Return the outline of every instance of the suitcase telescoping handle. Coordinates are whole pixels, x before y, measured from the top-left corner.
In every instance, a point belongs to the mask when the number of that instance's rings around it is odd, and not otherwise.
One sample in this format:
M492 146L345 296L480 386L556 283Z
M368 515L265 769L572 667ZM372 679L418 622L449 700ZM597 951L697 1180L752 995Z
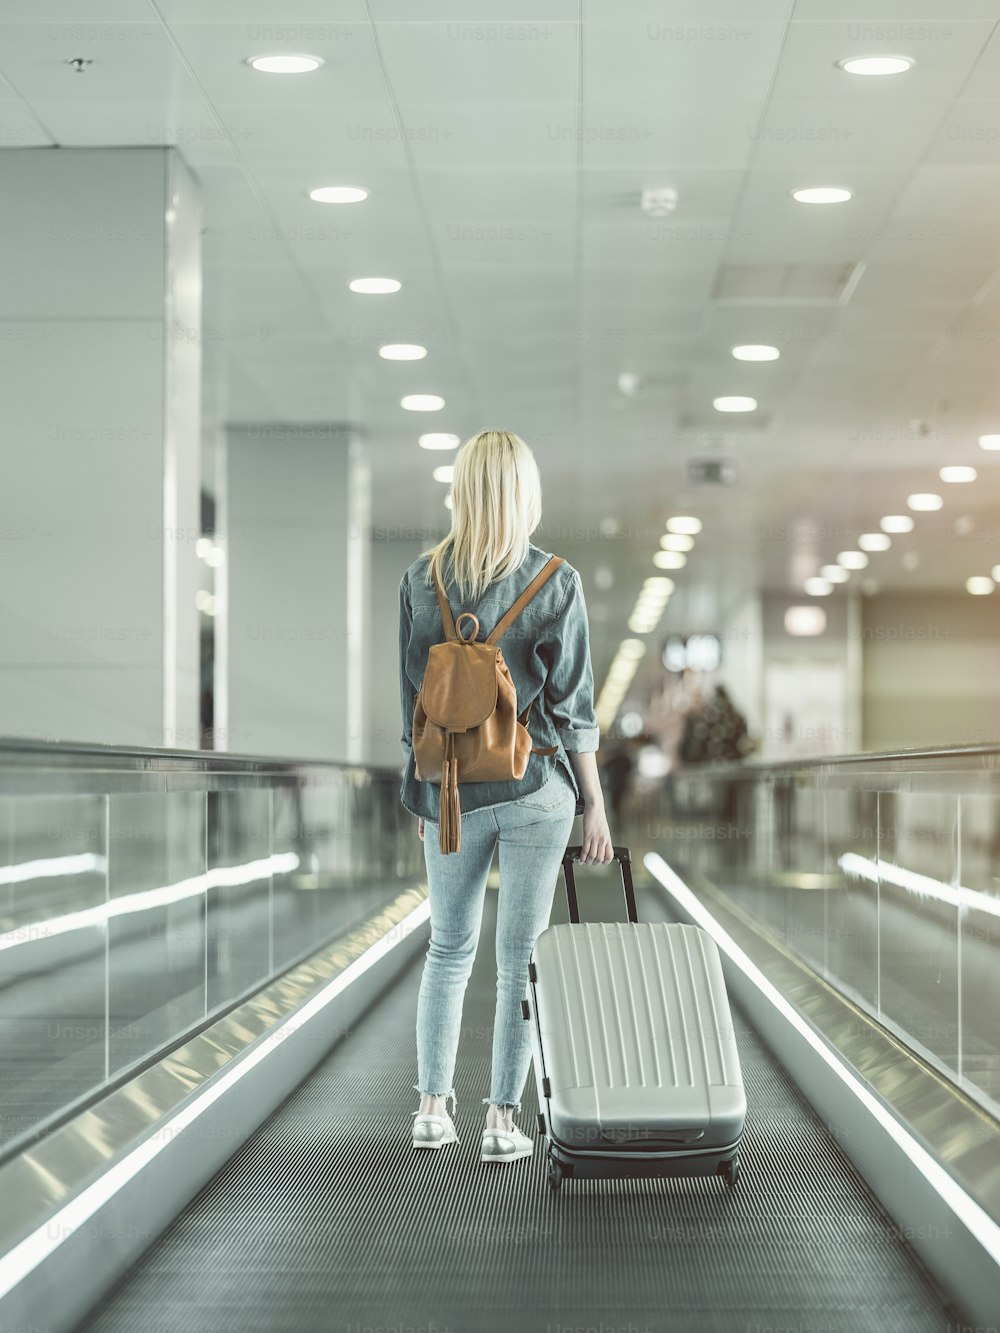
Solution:
M565 878L570 922L576 924L580 921L576 890L573 871L573 861L579 859L582 851L582 845L569 845L565 850L562 862ZM624 846L613 846L613 857L620 864L628 918L630 922L637 923L637 912L631 872L631 859L629 849Z

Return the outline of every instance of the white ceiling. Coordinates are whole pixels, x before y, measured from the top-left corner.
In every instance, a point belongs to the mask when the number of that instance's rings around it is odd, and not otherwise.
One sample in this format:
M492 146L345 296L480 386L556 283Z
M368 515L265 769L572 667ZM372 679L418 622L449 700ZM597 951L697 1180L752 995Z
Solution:
M884 590L963 590L965 579L1000 562L1000 456L977 448L978 433L1000 431L1000 25L996 0L866 0L863 18L844 18L845 0L260 0L88 0L83 19L79 0L5 0L0 15L0 122L3 145L176 144L201 181L205 208L205 420L354 421L371 442L377 528L446 530L449 519L430 468L450 457L417 449L420 431L513 428L533 446L544 474L545 521L535 540L568 553L586 574L606 562L618 575L611 594L592 593L596 634L616 642L668 514L696 512L705 523L670 610L708 615L748 583L793 593L808 567L828 562L916 489L944 492L946 504L864 571ZM894 79L851 78L835 67L843 56L884 52L911 56L915 67ZM686 484L684 461L700 454L737 460L738 486L709 490ZM322 55L321 70L298 78L250 71L246 56L289 51ZM855 198L830 209L797 205L789 190L815 184L848 185ZM342 182L370 190L362 205L322 208L307 198L309 188ZM642 188L667 185L680 194L673 218L651 222L638 210ZM348 292L348 279L371 273L399 277L399 295L366 298ZM733 343L761 341L781 347L778 363L742 365L729 355ZM811 289L837 272L853 275L847 300L767 294ZM760 407L750 418L721 418L711 403L721 394L753 393ZM386 363L376 352L386 340L426 343L423 363ZM971 487L940 484L936 470L943 462L973 462L981 476ZM408 414L398 400L414 390L443 394L445 412ZM615 386L622 370L642 376L639 395L626 399ZM600 536L600 520L614 515L623 535ZM83 75L65 65L75 55L94 61Z

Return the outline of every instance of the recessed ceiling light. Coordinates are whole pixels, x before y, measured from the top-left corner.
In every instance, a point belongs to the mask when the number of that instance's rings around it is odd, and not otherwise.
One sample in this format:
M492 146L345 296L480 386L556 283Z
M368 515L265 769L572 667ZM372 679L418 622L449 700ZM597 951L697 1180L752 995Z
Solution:
M655 217L668 216L676 210L678 199L678 193L675 187L646 188L642 192L640 204L641 208L647 215Z
M868 557L861 551L850 550L841 552L837 556L838 564L845 569L860 569L866 567L868 563Z
M324 63L322 59L316 56L283 54L279 55L252 57L246 61L252 68L260 72L287 74L303 73L313 71Z
M379 347L379 356L385 359L410 361L423 359L427 354L427 349L421 345L401 344L390 344Z
M360 278L350 281L349 286L351 291L363 294L387 294L399 291L402 284L397 280L389 278L371 277L369 278Z
M864 533L859 536L858 540L858 544L861 549L867 551L883 551L888 549L891 545L891 538L887 535L883 533Z
M734 358L744 361L771 361L779 358L780 352L778 348L770 345L763 345L751 344L732 347L732 354Z
M837 62L844 71L853 74L869 76L878 76L895 74L905 72L912 66L913 62L910 58L898 56L881 56L875 56L846 58Z
M1000 434L988 434L979 436L978 441L981 448L985 450L1000 450Z
M912 531L914 526L914 521L911 517L902 515L892 515L883 517L880 521L880 526L885 533L904 533Z
M452 496L450 492L444 497L444 503L445 507L451 510L453 506Z
M662 549L685 552L690 551L694 545L694 538L688 534L668 533L661 537L659 543Z
M974 467L961 465L943 466L939 471L939 478L946 483L969 483L975 481L978 473Z
M407 410L416 411L436 411L442 409L445 405L445 400L441 396L426 394L411 394L403 397L400 401L402 407Z
M644 592L654 588L663 594L671 594L675 589L675 584L673 580L665 576L647 576L643 582L643 588Z
M418 444L422 449L439 450L457 448L461 442L459 435L446 433L427 433L419 436Z
M831 594L834 586L827 580L820 577L813 577L805 580L804 585L804 591L808 594L814 596L823 596Z
M796 201L808 204L831 204L848 201L852 196L850 190L838 187L811 187L796 190L791 193Z
M984 576L973 576L966 580L966 590L973 595L987 595L993 592L995 585L992 578Z
M992 568L991 573L992 578L997 582L1000 582L1000 565L997 565Z
M450 484L453 479L454 465L441 465L434 468L432 474L434 480Z
M669 532L676 533L696 535L702 530L702 522L698 518L690 516L676 516L668 519L665 526Z
M346 204L360 202L368 197L368 191L360 187L340 186L329 186L325 187L317 187L309 192L310 199L316 202L326 204Z
M658 550L652 557L654 565L663 569L681 569L686 563L687 556L681 552L665 550Z
M622 394L629 397L633 397L637 394L640 384L640 377L634 372L630 372L626 371L619 374L617 381L617 387Z
M748 396L733 395L718 397L713 400L713 407L720 412L748 412L757 409L757 400Z
M785 631L790 635L795 636L815 636L824 632L826 625L826 611L817 606L807 604L787 607L784 618Z
M931 493L915 493L907 497L907 503L910 508L916 511L932 511L940 509L943 505L943 500L941 496Z
M819 573L822 578L831 584L836 583L842 583L848 581L850 576L848 570L839 565L825 565L821 567Z

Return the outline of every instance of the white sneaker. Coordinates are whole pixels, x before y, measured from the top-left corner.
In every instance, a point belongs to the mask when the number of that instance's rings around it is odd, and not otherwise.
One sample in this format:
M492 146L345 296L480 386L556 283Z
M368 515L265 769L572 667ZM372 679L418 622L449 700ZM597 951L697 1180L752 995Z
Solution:
M483 1129L481 1162L511 1161L530 1156L534 1149L534 1142L521 1131L515 1124L508 1130L501 1127Z
M449 1143L458 1142L456 1130L450 1116L446 1113L442 1115L425 1114L413 1113L412 1140L414 1148L439 1149Z

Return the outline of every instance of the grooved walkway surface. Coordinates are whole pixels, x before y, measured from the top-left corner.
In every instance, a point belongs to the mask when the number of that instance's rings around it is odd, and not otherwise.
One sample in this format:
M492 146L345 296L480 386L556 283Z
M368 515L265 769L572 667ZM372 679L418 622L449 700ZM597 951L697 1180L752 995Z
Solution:
M348 1333L577 1333L766 1333L777 1328L828 1333L943 1333L961 1323L840 1150L738 1012L736 1020L749 1109L738 1188L731 1194L719 1180L568 1181L557 1196L546 1186L541 1142L531 1160L483 1166L477 1157L489 1077L495 974L493 941L496 895L489 892L479 953L466 998L456 1077L458 1146L415 1154L408 1136L417 1101L414 1020L422 957L226 1165L125 1277L77 1333L305 1333L338 1329ZM612 892L587 890L589 919L621 919L621 906ZM529 1072L519 1123L535 1136L534 1074ZM662 919L662 902L637 886L640 919ZM565 920L565 905L558 902L552 920Z

